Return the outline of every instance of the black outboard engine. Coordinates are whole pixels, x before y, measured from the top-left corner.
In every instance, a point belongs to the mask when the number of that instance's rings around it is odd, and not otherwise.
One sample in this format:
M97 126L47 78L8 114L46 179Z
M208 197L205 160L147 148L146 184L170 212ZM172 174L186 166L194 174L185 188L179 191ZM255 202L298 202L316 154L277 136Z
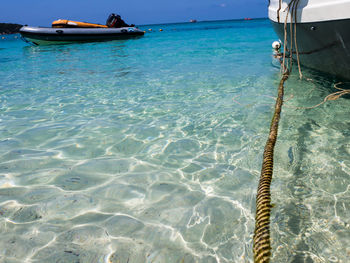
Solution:
M106 25L109 27L113 27L115 25L117 17L113 12L112 14L110 14L106 22Z
M115 28L130 27L130 25L129 25L122 19L120 15L117 15L113 13L111 14L110 14L106 22L106 25L109 27ZM132 26L134 26L133 24Z

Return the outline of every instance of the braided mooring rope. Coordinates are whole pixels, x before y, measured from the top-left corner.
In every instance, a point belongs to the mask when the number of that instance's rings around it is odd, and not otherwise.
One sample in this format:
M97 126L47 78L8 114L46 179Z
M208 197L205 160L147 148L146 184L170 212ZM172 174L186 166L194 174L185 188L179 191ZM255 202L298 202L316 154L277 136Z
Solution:
M275 111L271 123L269 136L264 149L262 169L257 193L256 206L255 229L253 241L254 263L269 263L271 255L270 226L271 202L271 195L270 188L273 174L274 148L276 143L278 132L278 127L283 103L284 89L284 83L289 77L292 66L293 42L293 38L295 45L300 78L302 78L300 67L298 45L297 46L296 35L297 10L300 0L291 0L286 9L287 13L284 23L284 46L283 59L280 60L283 74L278 89L278 95L275 106ZM291 14L290 29L290 45L289 49L290 55L288 65L286 60L287 42L287 29L288 15ZM277 13L278 21L279 23L279 12L283 1L279 0L279 8Z
M278 90L278 95L275 106L275 112L272 119L270 129L269 137L265 146L263 158L263 162L257 195L256 202L256 207L255 230L253 243L254 259L254 263L266 263L270 262L271 251L270 238L270 225L271 201L270 187L273 173L273 163L274 149L277 138L279 121L283 102L284 88L284 84L289 76L289 72L287 69L283 74Z

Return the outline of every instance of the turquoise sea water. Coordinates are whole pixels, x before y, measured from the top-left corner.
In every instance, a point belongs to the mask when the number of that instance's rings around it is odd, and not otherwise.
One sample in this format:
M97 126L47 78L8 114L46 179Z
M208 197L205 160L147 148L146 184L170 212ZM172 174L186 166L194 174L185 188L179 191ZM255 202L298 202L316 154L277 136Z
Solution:
M256 190L260 174L263 149L267 138L279 79L279 66L272 56L271 43L277 39L268 20L209 22L148 26L154 31L137 40L32 47L12 36L0 41L0 262L78 262L147 263L228 262L252 262L252 240L254 228ZM297 109L316 105L334 90L337 80L303 69L304 76L313 80L298 80L297 71L288 80L278 142L276 148L275 171L272 189L273 210L271 227L273 262L349 262L350 222L350 143L349 97L330 101L314 109Z

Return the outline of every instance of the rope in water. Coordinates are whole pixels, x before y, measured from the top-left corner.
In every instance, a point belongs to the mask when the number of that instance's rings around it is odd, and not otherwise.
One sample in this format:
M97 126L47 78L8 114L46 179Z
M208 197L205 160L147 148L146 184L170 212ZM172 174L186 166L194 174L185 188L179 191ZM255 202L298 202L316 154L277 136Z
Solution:
M253 249L254 253L254 263L269 263L271 254L270 235L270 216L272 207L271 202L270 186L271 184L273 172L273 163L274 149L277 138L279 121L283 103L284 89L284 84L289 76L289 71L287 70L283 73L278 90L278 95L275 106L275 111L271 123L269 136L264 151L263 162L256 201L256 209L255 228Z
M301 78L302 76L300 69L298 49L296 39L296 10L300 0L291 0L287 8L287 13L284 24L284 49L283 58L281 62L282 70L283 74L278 87L278 94L275 106L275 111L271 123L269 136L264 149L262 169L257 193L256 206L255 229L253 241L254 263L269 263L271 255L270 224L271 206L271 193L270 189L273 173L274 151L278 133L278 129L283 102L284 90L285 81L289 78L292 63L293 43L293 32L294 34L294 41L297 52L297 58L300 76ZM287 36L287 22L289 13L291 13L290 34L290 58L289 62L290 70L286 62ZM281 0L280 2L277 16L279 21L279 11L281 8Z

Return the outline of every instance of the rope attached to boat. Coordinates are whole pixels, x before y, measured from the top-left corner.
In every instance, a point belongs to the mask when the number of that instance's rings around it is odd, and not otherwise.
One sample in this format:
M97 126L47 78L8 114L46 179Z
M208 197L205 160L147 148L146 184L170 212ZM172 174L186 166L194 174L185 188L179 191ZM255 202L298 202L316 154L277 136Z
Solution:
M281 59L282 73L282 77L279 84L277 97L275 107L275 111L271 123L269 136L264 149L262 169L257 193L256 206L255 229L253 241L254 263L269 263L271 255L270 224L271 206L271 192L270 188L273 174L274 150L278 134L278 129L283 102L284 90L284 86L285 82L289 77L292 65L293 43L293 32L294 34L294 41L297 53L298 53L298 49L296 39L296 24L297 16L296 11L300 0L292 0L287 7L287 13L284 25L284 49L283 58ZM290 36L290 47L289 66L286 62L287 40L287 27L288 15L291 11ZM297 58L300 77L302 77L299 61L299 54L297 54ZM280 4L277 16L279 21L279 12L281 8L281 1L279 1Z

